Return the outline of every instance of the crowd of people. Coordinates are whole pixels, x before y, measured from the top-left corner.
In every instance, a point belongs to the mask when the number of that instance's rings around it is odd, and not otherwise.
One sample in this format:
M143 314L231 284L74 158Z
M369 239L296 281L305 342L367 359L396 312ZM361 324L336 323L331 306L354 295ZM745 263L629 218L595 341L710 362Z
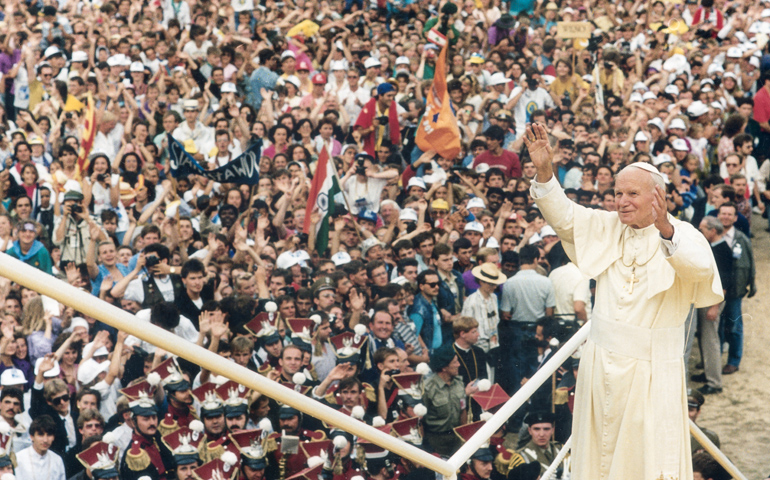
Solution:
M630 207L613 190L616 173L633 162L647 162L667 177L666 207L671 217L694 224L712 244L726 301L691 313L685 362L694 354L689 415L695 421L706 396L723 392L722 376L740 372L743 338L742 299L757 294L751 238L770 201L770 49L770 10L757 2L714 0L656 1L432 0L295 0L44 2L9 0L0 14L0 251L181 337L298 392L436 455L449 457L592 316L593 281L580 271L569 248L543 219L529 192L538 179L523 138L529 125L540 124L547 133L559 182L577 207L614 212ZM261 394L9 280L0 278L0 480L126 479L432 479L425 468ZM462 479L535 479L545 471L569 436L579 350L463 468ZM416 139L437 72L446 72L446 97L459 130L460 151L453 159L420 147ZM205 172L225 167L246 152L257 152L258 172L238 183L220 183ZM206 171L179 176L168 150L174 140ZM730 478L695 442L693 464L703 479ZM591 37L567 38L559 22L581 22ZM331 174L320 192L313 182L329 162ZM569 457L555 475L569 479Z

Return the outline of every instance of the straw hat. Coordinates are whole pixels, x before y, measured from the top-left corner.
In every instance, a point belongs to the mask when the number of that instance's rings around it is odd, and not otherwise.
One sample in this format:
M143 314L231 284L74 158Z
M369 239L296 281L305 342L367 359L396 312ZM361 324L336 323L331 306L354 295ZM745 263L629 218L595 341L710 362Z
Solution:
M472 269L473 276L479 280L498 285L505 283L507 279L507 276L501 272L495 264L491 263L485 263Z

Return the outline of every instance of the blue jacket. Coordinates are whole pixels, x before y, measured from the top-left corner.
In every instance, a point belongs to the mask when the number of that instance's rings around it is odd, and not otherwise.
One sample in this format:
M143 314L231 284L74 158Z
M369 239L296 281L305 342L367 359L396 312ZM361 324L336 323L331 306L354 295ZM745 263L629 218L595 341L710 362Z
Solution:
M437 308L436 305L429 301L420 293L415 295L414 301L413 305L408 308L407 312L408 316L418 315L422 318L423 322L421 327L419 333L428 348L429 352L433 353L434 319L434 308ZM451 324L445 322L441 322L442 336L442 344L452 340L452 328Z
M446 281L439 276L440 280L438 297L437 298L437 304L439 309L443 309L448 311L453 315L460 312L455 311L455 298ZM459 292L461 305L464 297L464 283L462 279L462 275L460 272L453 270L452 273L455 279L455 283Z

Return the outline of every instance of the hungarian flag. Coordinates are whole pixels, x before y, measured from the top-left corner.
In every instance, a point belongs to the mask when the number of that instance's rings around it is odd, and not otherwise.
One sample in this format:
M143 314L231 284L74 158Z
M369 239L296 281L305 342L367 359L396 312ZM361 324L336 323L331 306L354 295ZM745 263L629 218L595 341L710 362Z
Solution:
M94 101L90 92L89 91L87 98L87 105L80 145L80 148L77 161L78 175L87 170L90 162L88 158L93 145L96 132L95 111ZM115 161L118 159L111 159L111 161Z
M447 43L444 36L433 29L429 33L428 38L438 44L442 45L442 49L436 61L434 77L432 86L427 95L425 112L421 120L416 133L416 144L423 151L433 150L443 158L454 159L461 150L461 138L456 118L453 112L447 90L446 69Z
M316 228L316 249L321 255L325 254L328 247L330 226L336 208L335 197L341 190L334 168L334 163L330 160L327 149L323 147L319 155L315 172L311 185L303 228L303 233L309 234L311 226L311 213L317 210L321 215L320 221Z

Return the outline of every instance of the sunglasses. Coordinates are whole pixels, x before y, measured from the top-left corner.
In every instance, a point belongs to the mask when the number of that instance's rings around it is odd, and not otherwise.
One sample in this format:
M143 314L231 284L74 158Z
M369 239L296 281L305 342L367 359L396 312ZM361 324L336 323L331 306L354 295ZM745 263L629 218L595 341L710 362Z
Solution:
M70 401L70 396L68 395L64 395L62 396L56 397L51 400L51 403L56 404L65 403Z
M423 285L426 285L433 288L437 287L439 284L439 282L427 282Z

